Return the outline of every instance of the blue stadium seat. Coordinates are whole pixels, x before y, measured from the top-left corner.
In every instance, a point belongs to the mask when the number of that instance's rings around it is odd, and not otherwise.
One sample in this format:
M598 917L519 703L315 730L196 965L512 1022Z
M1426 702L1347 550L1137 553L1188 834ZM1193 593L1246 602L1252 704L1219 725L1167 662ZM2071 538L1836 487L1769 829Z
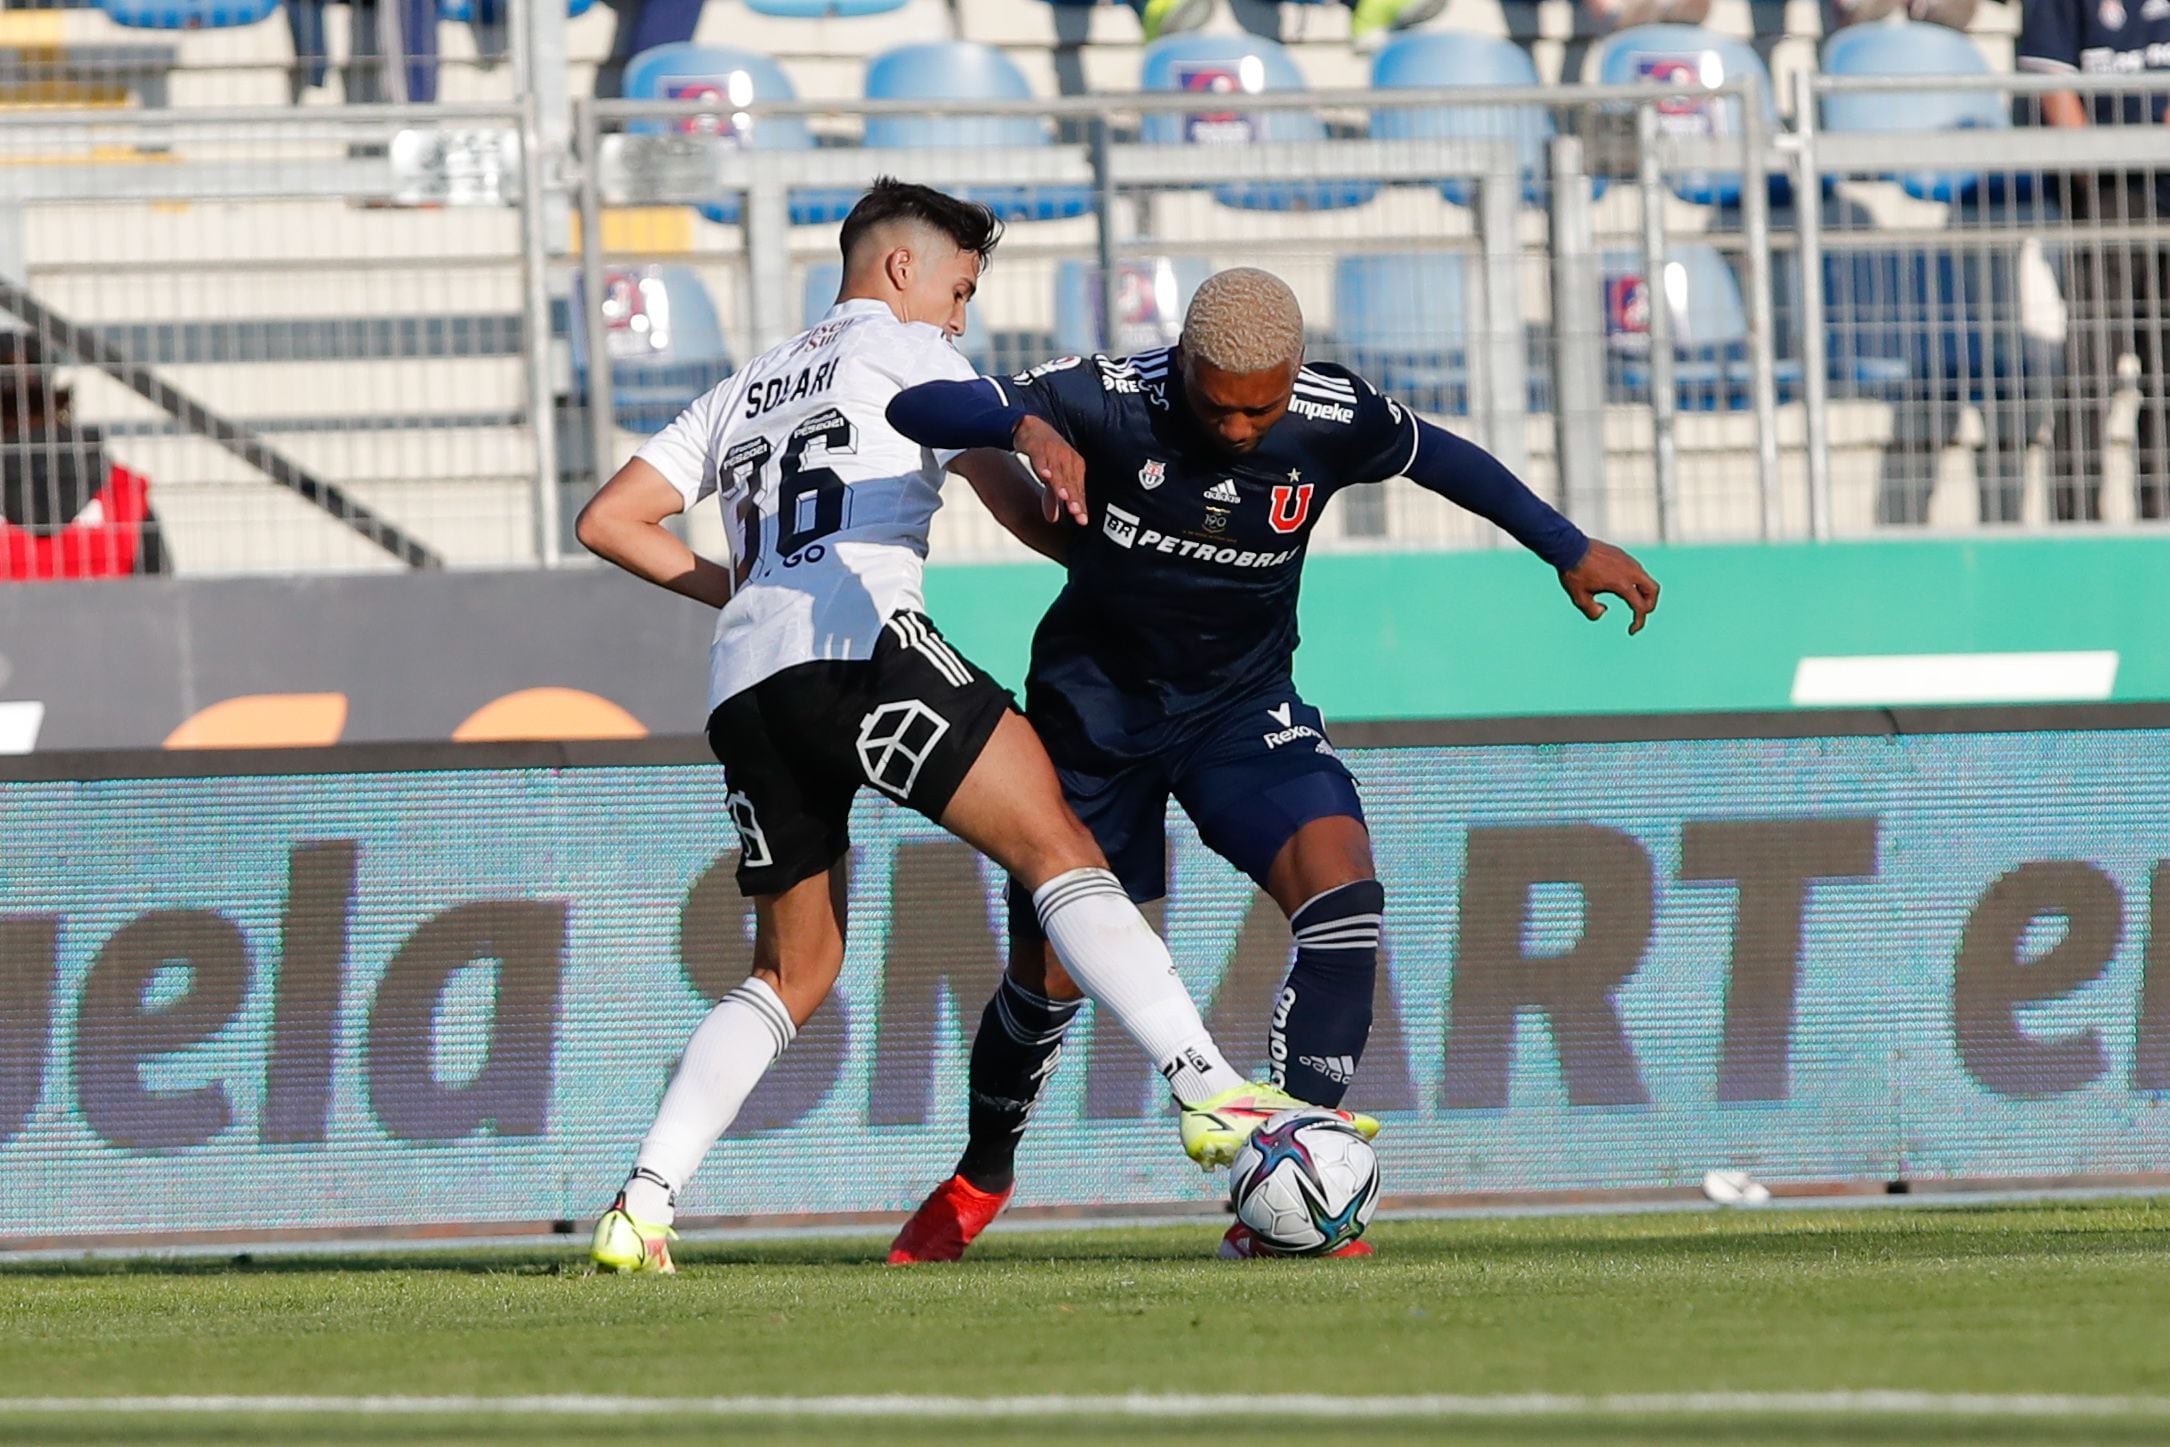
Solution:
M864 87L866 98L950 102L962 100L1030 100L1033 94L1023 73L999 49L968 42L932 42L895 48L870 61ZM870 148L920 148L971 151L994 147L1038 147L1052 144L1045 122L1034 116L885 115L868 118L863 143ZM1092 188L1084 185L961 187L959 193L990 207L1007 220L1047 220L1081 215L1092 209Z
M909 0L746 0L749 9L759 14L787 18L848 18L874 15L901 9Z
M1599 42L1592 61L1598 83L1717 86L1749 74L1758 80L1767 135L1781 128L1772 85L1765 63L1748 44L1693 25L1652 24L1619 31ZM1744 125L1738 99L1684 97L1659 103L1660 128L1671 133L1718 137L1739 137ZM1667 179L1675 193L1689 202L1719 206L1737 206L1742 191L1740 171L1677 173ZM1774 170L1769 181L1774 202L1790 196L1790 184Z
M1099 352L1123 356L1171 344L1179 338L1183 316L1193 292L1212 272L1212 264L1202 257L1138 257L1119 263L1114 337L1102 335L1098 266L1078 259L1059 263L1055 279L1055 350L1062 355L1083 355Z
M1749 324L1739 282L1721 255L1711 245L1676 245L1669 251L1670 283L1661 289L1670 295L1678 408L1692 411L1743 410L1753 405L1753 367L1749 357ZM1659 301L1644 272L1642 255L1632 250L1608 250L1602 256L1608 389L1616 401L1646 401L1652 382L1650 355L1650 308ZM1779 399L1788 400L1799 390L1800 365L1780 357L1775 367Z
M1304 80L1285 50L1274 41L1254 36L1229 37L1188 34L1160 39L1145 51L1140 87L1147 92L1184 93L1224 97L1306 89ZM1245 147L1257 142L1285 143L1317 142L1326 139L1325 123L1315 112L1295 109L1245 112L1222 100L1212 111L1147 113L1140 130L1146 144L1209 144ZM1331 180L1327 181L1238 182L1214 187L1219 203L1243 209L1276 210L1332 209L1367 204L1378 192L1376 181ZM1243 163L1240 149L1231 155L1231 170L1241 172Z
M501 19L504 7L515 0L439 0L440 18L449 21L467 23L474 21L479 12L492 20ZM591 8L595 0L567 0L568 17L578 17Z
M772 58L748 51L691 44L670 44L646 50L627 63L622 90L627 98L711 101L727 107L747 106L757 101L789 101L798 98L788 77ZM711 133L728 142L759 149L810 150L816 143L805 119L794 116L758 117L736 109L727 117L705 117L699 120L630 122L628 130L659 134L673 130ZM791 219L799 225L840 220L857 198L856 191L794 190L790 195ZM740 217L741 196L731 191L698 208L706 218L724 224L734 224Z
M1470 410L1469 351L1472 323L1468 306L1466 257L1452 252L1343 256L1335 269L1333 333L1341 359L1382 389L1424 412L1465 416Z
M268 18L278 10L279 0L97 0L97 7L116 23L138 28L173 29L219 28L253 24Z
M1916 76L1987 75L1993 72L1981 50L1965 34L1930 22L1903 22L1847 26L1825 42L1821 69L1832 76ZM1827 95L1822 106L1823 123L1828 130L1843 132L1915 133L1977 128L2002 129L2012 125L2005 99L1994 91L1918 91ZM1980 171L1918 170L1886 173L1912 195L1928 200L1955 201L1978 194L1985 179ZM1900 140L1893 149L1903 151L1905 143Z
M654 431L668 423L687 403L729 375L733 367L715 304L694 269L683 264L607 268L605 276L606 353L610 362L615 417L619 426L634 431ZM586 330L587 306L576 272L571 332L576 391L585 396L590 354Z
M1453 31L1423 31L1399 35L1380 52L1373 65L1372 84L1375 89L1466 89L1541 86L1541 81L1527 52L1506 39ZM1521 161L1525 199L1531 204L1543 204L1548 166L1547 148L1556 128L1551 113L1542 105L1472 107L1382 108L1372 113L1371 136L1381 140L1504 139L1514 141ZM1473 205L1476 187L1467 179L1451 179L1439 188L1451 204Z
M806 266L802 287L801 326L812 327L834 303L841 288L843 269L840 261L823 261ZM987 328L978 324L975 309L968 312L967 332L957 342L958 349L978 372L991 375L1001 371L992 353L991 336Z

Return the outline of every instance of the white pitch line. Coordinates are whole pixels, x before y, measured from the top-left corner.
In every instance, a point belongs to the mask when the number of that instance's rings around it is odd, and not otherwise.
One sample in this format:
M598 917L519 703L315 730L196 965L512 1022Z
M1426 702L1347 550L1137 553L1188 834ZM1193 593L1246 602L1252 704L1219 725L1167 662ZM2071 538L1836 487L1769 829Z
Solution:
M1745 1415L2118 1418L2170 1416L2170 1397L1943 1393L1901 1390L1820 1392L1731 1392L1595 1395L1548 1394L1367 1396L1293 1395L1046 1395L995 1397L908 1395L625 1397L593 1395L457 1396L210 1395L0 1398L0 1416L123 1414L303 1414L366 1416L594 1416L669 1415L729 1418L854 1418L1119 1417L1172 1419L1289 1417L1331 1420L1362 1418L1615 1417Z

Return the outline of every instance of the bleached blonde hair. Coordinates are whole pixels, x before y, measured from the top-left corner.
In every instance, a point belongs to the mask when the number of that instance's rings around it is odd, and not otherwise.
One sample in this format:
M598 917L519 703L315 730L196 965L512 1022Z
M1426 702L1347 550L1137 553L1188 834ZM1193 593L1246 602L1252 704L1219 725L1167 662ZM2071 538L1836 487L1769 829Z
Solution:
M1193 294L1185 315L1181 337L1183 355L1235 375L1255 374L1299 365L1304 351L1304 326L1299 304L1287 284L1267 271L1247 266L1219 271L1201 284Z

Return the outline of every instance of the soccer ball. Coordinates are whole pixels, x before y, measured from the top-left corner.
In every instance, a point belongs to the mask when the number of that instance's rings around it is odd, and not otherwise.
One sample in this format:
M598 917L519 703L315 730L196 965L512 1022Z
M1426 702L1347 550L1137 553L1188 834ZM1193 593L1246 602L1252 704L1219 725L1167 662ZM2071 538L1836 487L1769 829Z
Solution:
M1238 1218L1274 1253L1289 1255L1319 1255L1339 1249L1361 1236L1374 1213L1380 1188L1376 1154L1362 1135L1336 1115L1316 1110L1291 1110L1274 1116L1240 1148L1231 1169L1231 1203Z

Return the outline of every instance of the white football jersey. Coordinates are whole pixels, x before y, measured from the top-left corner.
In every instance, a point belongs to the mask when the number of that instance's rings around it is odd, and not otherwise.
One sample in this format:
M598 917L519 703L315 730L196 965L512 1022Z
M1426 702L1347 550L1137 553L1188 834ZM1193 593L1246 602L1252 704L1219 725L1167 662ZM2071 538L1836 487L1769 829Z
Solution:
M899 321L881 301L854 299L837 304L810 330L769 350L695 402L637 451L693 505L712 494L720 497L739 585L720 615L710 658L710 708L785 668L810 661L868 659L890 615L923 608L922 569L945 466L955 454L922 448L888 426L885 408L902 388L929 381L971 379L976 374L939 327Z

